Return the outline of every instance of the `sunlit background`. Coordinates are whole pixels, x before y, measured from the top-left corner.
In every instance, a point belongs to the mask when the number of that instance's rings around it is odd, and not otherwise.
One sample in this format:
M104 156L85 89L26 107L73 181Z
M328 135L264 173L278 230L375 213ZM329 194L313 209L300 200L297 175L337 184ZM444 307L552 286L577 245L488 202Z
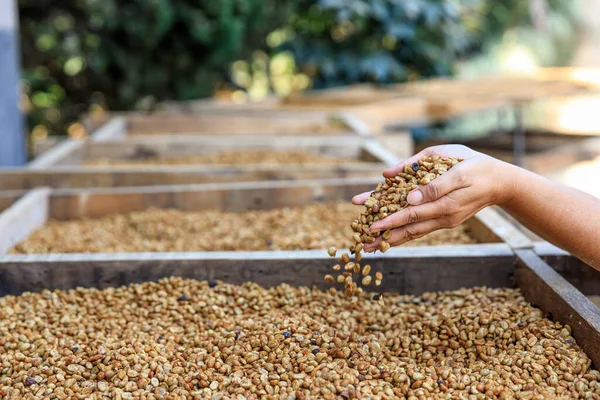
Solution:
M545 75L566 78L600 90L600 0L433 0L429 1L353 0L264 0L205 2L186 0L162 0L151 2L104 0L49 2L19 0L20 36L22 49L23 79L22 109L27 115L31 156L45 149L63 137L82 138L90 133L82 118L101 122L109 111L120 110L155 111L172 104L208 98L227 104L256 104L267 99L282 98L298 92L366 82L385 85L442 76L468 79L493 74L529 75L543 80ZM526 129L578 136L600 134L600 94L535 101L522 107ZM470 140L484 137L494 130L512 131L515 127L514 114L500 110L483 110L474 115L457 118L432 127L410 127L418 146L429 140ZM561 172L560 179L598 191L595 177L600 173L598 160Z

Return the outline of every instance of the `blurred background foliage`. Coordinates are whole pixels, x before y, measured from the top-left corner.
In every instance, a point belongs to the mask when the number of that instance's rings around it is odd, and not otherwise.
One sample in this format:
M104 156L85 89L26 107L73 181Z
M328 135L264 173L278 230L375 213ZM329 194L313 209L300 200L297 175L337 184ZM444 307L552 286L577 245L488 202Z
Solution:
M303 89L328 87L359 82L389 83L441 75L474 74L507 64L563 65L568 61L576 39L577 1L545 0L206 0L19 0L24 92L23 106L33 138L44 138L49 134L68 134L74 137L85 136L85 128L75 121L84 113L98 113L104 110L153 110L159 101L186 100L224 93L237 102L261 99L273 92L281 96Z

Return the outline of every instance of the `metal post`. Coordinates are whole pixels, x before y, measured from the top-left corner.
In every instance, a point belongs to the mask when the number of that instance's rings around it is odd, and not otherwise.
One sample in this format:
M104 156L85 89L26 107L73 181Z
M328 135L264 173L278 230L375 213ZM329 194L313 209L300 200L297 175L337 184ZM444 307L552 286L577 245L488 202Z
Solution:
M523 112L521 103L515 103L514 106L515 126L513 146L513 164L514 164L520 167L524 167L525 162L526 147L526 143L525 130L523 124Z
M18 28L17 0L0 0L0 166L16 166L23 165L26 161L26 146L25 133L23 127L23 118L19 109L20 90L19 86L20 70L18 39Z

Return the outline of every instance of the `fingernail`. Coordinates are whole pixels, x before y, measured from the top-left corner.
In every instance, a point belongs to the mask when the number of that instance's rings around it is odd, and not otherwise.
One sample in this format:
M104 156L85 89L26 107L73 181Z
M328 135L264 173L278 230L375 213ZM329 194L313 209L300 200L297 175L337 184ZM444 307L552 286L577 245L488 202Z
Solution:
M410 192L407 198L408 203L412 205L416 205L420 204L423 200L423 195L420 190L417 190Z

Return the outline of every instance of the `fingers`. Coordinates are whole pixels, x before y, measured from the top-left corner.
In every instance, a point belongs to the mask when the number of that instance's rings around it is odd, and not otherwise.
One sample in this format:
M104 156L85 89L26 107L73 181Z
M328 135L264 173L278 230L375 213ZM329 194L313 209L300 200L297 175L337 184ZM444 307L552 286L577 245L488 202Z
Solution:
M431 147L425 149L409 158L405 160L394 166L387 169L383 171L383 176L387 178L391 178L397 176L397 174L404 171L404 164L411 164L415 162L424 157L432 155L435 151L435 147Z
M459 145L439 145L426 148L417 154L401 162L395 166L387 169L383 172L383 176L387 178L395 177L399 173L404 171L404 165L413 163L424 157L436 155L444 157L458 157L464 159L471 158L480 153L478 153L465 146Z
M365 192L363 193L362 193L353 197L352 199L352 203L356 205L362 205L368 198L372 192Z
M409 241L422 237L432 232L446 227L444 223L441 219L432 219L425 221L411 224L394 229L390 238L387 242L392 246L397 246ZM374 243L367 244L363 247L365 252L372 252L377 250L383 238L379 236Z
M446 207L438 202L434 202L432 203L426 203L419 206L410 206L402 210L392 214L385 218L372 224L369 228L370 232L380 232L396 228L402 226L437 218L446 214Z
M429 184L419 186L418 188L409 193L407 200L410 205L417 205L437 200L455 190L464 188L468 186L465 176L461 168L455 167L450 170L429 183Z

